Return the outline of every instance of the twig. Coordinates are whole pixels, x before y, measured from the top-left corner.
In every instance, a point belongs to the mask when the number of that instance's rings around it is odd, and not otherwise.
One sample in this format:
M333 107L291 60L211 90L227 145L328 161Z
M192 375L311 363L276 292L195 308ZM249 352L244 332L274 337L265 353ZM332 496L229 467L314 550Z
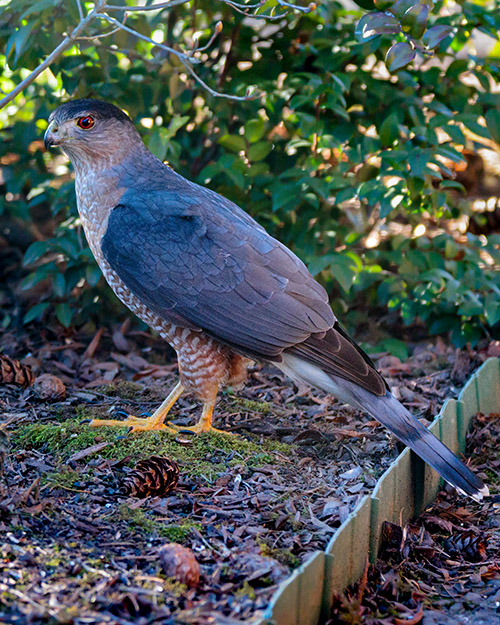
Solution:
M118 27L116 27L111 30L105 33L103 33L91 36L79 36L77 39L78 41L83 40L88 40L101 39L109 36L119 31L121 29ZM126 12L121 23L123 25L127 19L127 15Z
M191 67L191 63L198 63L201 61L192 56L176 50L163 44L156 42L150 38L122 24L112 17L102 13L98 13L95 17L101 18L130 33L142 40L147 42L177 57L195 80L209 93L215 97L221 97L232 100L239 101L248 101L256 98L259 94L251 94L248 92L243 96L238 96L221 93L213 89L202 80Z
M187 54L183 53L161 43L155 42L154 40L123 24L114 18L103 13L97 13L94 17L103 19L114 25L119 29L123 30L150 44L178 57L181 61L185 61L189 58ZM190 62L199 62L199 59L190 58Z
M75 0L77 5L80 20L83 20L84 19L84 15L80 0Z
M204 51L209 48L222 29L222 23L218 23L207 44L200 48L195 47L191 52L187 53L175 49L162 43L157 42L124 24L128 13L168 9L187 3L191 0L172 0L148 6L129 6L107 5L105 0L97 0L92 10L85 16L81 0L76 0L80 20L78 24L42 62L10 92L0 99L0 109L10 102L27 87L46 69L61 56L64 51L77 41L99 39L110 36L119 30L123 30L136 37L177 57L197 83L213 96L238 101L246 101L258 98L259 92L251 93L248 89L244 96L235 96L222 93L211 88L197 74L190 65L202 62L194 55L198 52ZM316 4L312 2L306 6L300 6L284 0L277 0L277 5L286 11L273 16L274 6L270 14L259 14L254 12L264 4L264 0L246 4L232 0L218 0L222 3L226 4L238 12L256 19L276 20L285 17L288 9L308 13L316 9ZM102 19L115 26L110 31L92 36L85 36L81 34L94 19ZM103 11L124 11L125 15L122 23Z
M98 0L94 8L86 17L82 19L72 32L64 38L62 42L50 53L48 57L23 80L10 92L6 96L0 100L0 109L11 101L28 86L46 69L67 49L94 18L97 12L105 8L106 0Z
M247 93L243 96L238 96L226 94L217 91L208 86L195 72L189 63L185 60L179 57L182 63L186 68L192 77L207 91L214 97L221 97L232 100L237 101L246 101L256 99L260 95L258 92L251 94L247 88Z
M172 8L178 5L185 4L191 0L172 0L170 1L148 6L128 6L108 5L105 10L119 11L134 12L138 12L158 10L168 8Z
M277 0L278 5L282 7L292 9L300 12L307 13L314 11L317 7L315 2L311 2L309 5L305 6L296 5L292 3L287 2L284 0Z
M193 49L189 54L190 57L198 52L202 52L206 50L211 46L218 35L219 35L223 28L223 24L220 20L216 25L214 31L206 45L202 47L196 47L197 40L193 42L193 46L194 45Z

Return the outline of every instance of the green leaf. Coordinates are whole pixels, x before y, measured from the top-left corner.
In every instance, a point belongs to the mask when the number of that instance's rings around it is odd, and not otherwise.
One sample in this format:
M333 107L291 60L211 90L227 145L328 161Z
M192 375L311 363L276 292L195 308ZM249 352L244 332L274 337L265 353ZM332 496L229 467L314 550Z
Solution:
M92 287L96 286L100 279L102 275L100 268L97 265L94 264L86 266L85 275L87 283Z
M382 34L394 34L400 32L401 27L398 21L393 16L380 12L375 12L363 16L356 26L355 33L357 40L363 42L368 41Z
M380 127L379 134L382 146L385 147L390 147L399 137L399 122L397 114L390 114L384 121Z
M410 154L408 158L408 163L410 167L410 172L412 176L419 177L425 175L426 171L426 166L429 161L431 157L431 149L414 149Z
M436 149L436 153L441 155L450 160L458 164L461 164L465 162L465 159L462 153L457 150L450 144L440 146Z
M18 18L20 22L33 13L40 12L48 8L54 7L60 4L60 0L40 0L36 2L30 7L23 12L19 18Z
M405 42L398 42L391 47L388 51L385 60L387 67L390 72L395 71L409 64L416 56L416 51L411 46L411 45Z
M231 151L236 152L244 151L246 146L245 140L242 136L236 135L232 135L226 134L219 138L218 143L223 147Z
M408 360L409 355L408 348L405 342L401 340L394 338L385 338L381 343L382 348L388 352L402 361Z
M63 273L57 273L53 278L53 286L54 292L58 297L62 297L65 295L66 285L66 281Z
M189 116L174 116L171 120L168 127L168 132L170 137L174 137L178 130L184 126L188 122L190 118Z
M485 301L484 310L486 319L490 327L494 326L494 325L500 321L500 300L498 296L493 293L490 293L486 296Z
M446 77L454 79L458 78L461 73L467 71L469 64L468 60L462 59L457 59L450 64L446 72Z
M500 143L500 111L496 109L489 109L485 115L486 124L491 137L496 143Z
M297 185L291 184L280 183L274 187L272 194L272 208L274 212L288 205L297 205L300 197L300 189Z
M455 328L461 326L458 318L454 316L448 315L444 315L432 322L429 328L429 333L432 335L446 333Z
M453 27L445 25L435 25L428 29L425 33L422 38L424 45L430 49L434 48L453 32Z
M411 34L412 38L419 39L425 31L429 12L429 7L421 4L418 4L411 7L406 11L401 19L401 22L403 26L403 31Z
M260 140L263 136L265 132L266 128L266 124L264 120L259 119L255 119L247 122L244 127L244 134L247 140L251 143L255 143Z
M27 266L33 263L38 260L47 252L51 249L51 244L46 241L36 241L29 246L25 253L23 260L23 266Z
M357 5L366 10L373 10L375 7L374 1L372 0L353 0Z
M253 162L260 161L267 157L267 156L272 150L273 146L270 142L266 141L261 141L250 146L247 151L247 155L250 161Z
M490 138L490 134L489 129L481 125L477 122L478 117L472 114L460 114L456 116L456 121L462 121L465 126L470 130L481 137Z
M315 276L328 267L332 261L334 257L332 254L329 254L317 257L314 257L308 264L308 268L311 274Z
M407 11L413 7L418 6L418 0L399 0L393 4L388 10L399 19L401 19Z
M74 241L67 237L61 237L57 239L57 244L62 251L67 254L70 259L77 259L79 255L80 251Z
M36 319L39 319L47 309L50 303L44 302L43 303L39 303L32 307L25 315L23 319L23 323L26 324Z
M40 20L34 20L18 28L10 37L6 45L5 54L7 60L11 54L15 49L14 61L9 64L13 67L15 67L21 55L24 51L28 42L30 39L30 35L32 31L38 24Z
M267 173L268 173L270 168L268 163L259 162L250 166L250 167L247 172L248 176L254 177L259 175L263 175Z
M63 326L67 328L71 325L72 315L71 309L67 303L58 303L55 308L56 316L59 321Z
M147 141L147 147L159 160L164 161L166 157L168 148L168 141L164 138L163 134L159 128L152 130Z

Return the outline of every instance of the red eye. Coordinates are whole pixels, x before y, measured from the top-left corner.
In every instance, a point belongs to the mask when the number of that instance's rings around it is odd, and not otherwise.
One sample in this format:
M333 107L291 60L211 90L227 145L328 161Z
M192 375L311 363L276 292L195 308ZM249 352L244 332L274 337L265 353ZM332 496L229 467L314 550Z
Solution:
M81 128L85 130L87 130L93 127L95 122L94 121L93 117L89 116L85 116L87 117L82 117L77 120L77 125Z

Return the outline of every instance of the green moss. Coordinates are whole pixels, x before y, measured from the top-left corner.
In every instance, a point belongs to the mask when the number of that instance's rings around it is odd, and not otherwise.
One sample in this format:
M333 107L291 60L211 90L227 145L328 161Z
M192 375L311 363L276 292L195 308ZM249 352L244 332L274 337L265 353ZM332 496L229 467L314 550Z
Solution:
M157 521L155 523L158 534L163 537L167 538L169 542L184 543L188 538L193 528L197 528L198 532L202 530L202 524L193 521L187 520L180 524L172 524L164 525Z
M150 516L141 508L135 509L131 508L126 504L121 504L115 516L117 519L125 521L134 529L138 529L147 534L155 534L167 538L169 542L185 543L192 529L196 527L200 532L202 528L201 524L188 519L178 524L167 524Z
M172 434L164 432L141 432L125 436L127 432L125 428L109 427L92 428L75 420L68 420L63 423L54 425L32 424L22 426L12 434L12 445L17 448L35 448L54 455L58 461L63 462L76 452L86 449L100 442L108 441L113 443L98 452L101 456L120 460L129 456L131 465L140 459L158 455L166 456L177 461L183 473L191 476L202 475L209 479L235 465L245 465L250 468L280 461L275 451L290 457L292 449L289 445L275 441L267 440L257 443L239 436L234 436L218 433L209 433L191 437L188 445L177 442Z
M124 380L120 380L107 385L96 388L98 392L108 396L117 397L124 399L134 399L139 395L143 395L147 389L141 384Z
M166 578L166 579L163 585L166 593L175 597L180 597L188 591L188 587L186 585L179 582L173 578ZM162 576L161 572L159 575Z
M289 549L283 549L271 547L265 542L259 542L259 546L261 555L270 557L290 568L293 569L297 568L300 564L300 558L292 553Z
M247 596L249 599L254 600L256 596L254 588L246 581L242 584L242 587L237 590L234 594L235 599L242 599Z
M268 414L272 412L280 413L284 412L279 407L269 402L252 400L238 396L229 391L225 396L228 406L237 406L246 410L257 412L264 414Z
M132 528L144 530L147 533L153 533L155 529L155 522L140 508L135 509L131 508L126 504L121 504L118 509L114 517L120 520L126 521Z
M485 469L484 471L487 477L487 483L489 488L490 486L490 491L495 489L499 482L499 475L495 472L489 469Z
M43 475L42 480L43 484L47 483L55 487L72 488L74 483L82 479L78 472L63 466L59 471L49 472Z

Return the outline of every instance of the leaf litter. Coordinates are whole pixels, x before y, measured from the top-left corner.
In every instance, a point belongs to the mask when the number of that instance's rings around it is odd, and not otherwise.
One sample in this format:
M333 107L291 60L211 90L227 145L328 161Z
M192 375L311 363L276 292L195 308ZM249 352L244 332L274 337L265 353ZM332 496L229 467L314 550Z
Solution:
M176 381L176 366L165 343L145 332L133 330L127 322L110 330L100 329L91 336L68 333L62 337L49 326L36 333L20 335L0 329L0 352L30 368L36 376L55 375L58 392L43 394L9 384L0 384L0 453L4 475L0 485L0 622L17 624L186 623L193 625L237 623L260 614L279 585L314 550L321 549L398 453L401 445L373 420L315 390L299 389L271 368L254 367L244 391L223 393L217 408L216 425L240 436L139 433L126 436L125 429L92 429L80 422L84 419L110 416L117 408L137 415L154 411ZM386 352L375 356L394 393L427 424L447 397L459 394L456 370L452 377L453 349L440 342L413 345L413 356L404 364ZM123 483L137 465L153 456L166 457L179 465L179 483L162 497L137 498L124 495ZM188 549L199 565L199 580L192 586L167 575L159 554L172 542ZM193 424L201 409L191 397L182 397L171 413L176 424ZM460 360L463 379L488 356L489 344ZM474 535L453 538L456 551L482 553Z

